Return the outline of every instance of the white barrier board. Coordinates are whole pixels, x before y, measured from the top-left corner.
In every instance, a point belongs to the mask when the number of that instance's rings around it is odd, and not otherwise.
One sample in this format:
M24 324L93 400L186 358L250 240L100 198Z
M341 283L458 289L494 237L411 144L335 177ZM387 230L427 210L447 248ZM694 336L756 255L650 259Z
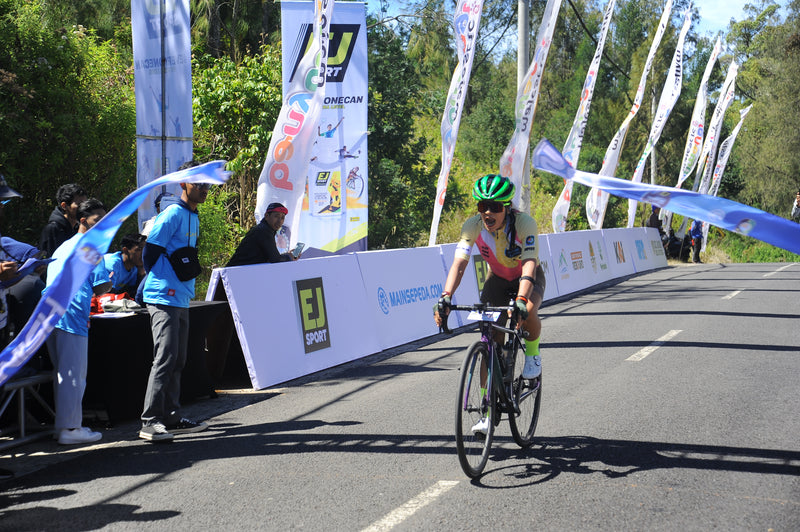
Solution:
M618 278L634 274L636 269L633 257L636 251L635 239L630 234L630 230L626 228L602 229L604 240L610 256L610 262L613 278Z
M363 252L354 253L363 279L367 301L366 307L362 307L367 315L373 315L381 350L438 333L438 329L433 320L433 307L443 291L444 281L440 248L436 246L418 248Z
M559 295L566 295L607 281L612 278L608 260L609 256L602 235L602 231L575 231L550 235L548 240L553 261L556 266L555 275L558 286Z
M253 387L260 389L372 354L381 350L367 300L356 257L351 254L283 263L254 265L221 269L219 275L226 291Z

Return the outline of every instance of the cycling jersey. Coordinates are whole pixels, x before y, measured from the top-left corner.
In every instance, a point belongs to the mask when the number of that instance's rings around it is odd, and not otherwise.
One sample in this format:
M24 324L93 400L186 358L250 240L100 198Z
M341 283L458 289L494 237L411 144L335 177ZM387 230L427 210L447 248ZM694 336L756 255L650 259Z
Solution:
M481 255L489 266L493 274L508 280L517 280L522 274L522 261L528 259L535 259L538 265L538 229L535 220L527 214L521 213L515 213L516 243L521 249L521 253L514 257L508 258L505 253L508 243L509 224L510 218L507 214L504 229L493 232L487 231L479 213L466 220L462 228L461 237L456 249L454 257L469 260L473 243L477 244Z

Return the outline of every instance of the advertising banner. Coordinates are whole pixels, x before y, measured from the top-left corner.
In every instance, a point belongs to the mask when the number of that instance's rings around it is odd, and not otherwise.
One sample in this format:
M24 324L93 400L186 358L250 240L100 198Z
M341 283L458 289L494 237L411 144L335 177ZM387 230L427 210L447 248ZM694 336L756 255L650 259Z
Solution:
M613 228L611 229L603 229L602 233L608 254L611 273L611 278L617 278L627 276L636 273L636 269L633 258L635 247L634 239L626 237L631 233L631 230L624 228Z
M639 83L632 107L606 150L602 166L599 175L604 176L615 176L621 152L630 123L638 112L643 99L647 77L651 68L654 57L667 26L673 3L673 0L667 0L655 35L651 44L646 62ZM608 192L598 188L593 188L588 194L586 202L586 215L591 228L597 230L602 228L608 201Z
M377 331L372 313L366 310L369 306L355 255L349 254L286 263L264 264L219 269L214 271L225 288L253 387L260 389L375 353L382 349L377 340Z
M634 182L641 182L646 162L655 145L659 139L671 111L681 92L683 73L683 48L685 39L691 24L691 11L687 10L684 16L684 21L673 57L667 79L663 88L647 142L631 179ZM628 228L633 227L638 203L634 200L629 200L628 217ZM651 172L651 184L655 184L654 177Z
M499 166L501 175L510 178L515 186L515 196L512 204L522 212L530 212L528 191L530 176L523 173L530 150L530 135L544 69L562 0L548 0L538 31L534 57L525 76L518 89L515 110L515 128L508 146L501 157Z
M455 45L459 59L451 80L440 129L442 142L442 164L438 178L431 230L429 236L429 246L435 246L441 212L443 205L463 108L469 84L483 4L483 0L459 0L454 15Z
M533 164L535 168L549 172L567 179L572 179L581 184L603 190L612 195L649 203L682 215L688 218L701 220L724 229L755 238L795 253L800 253L800 225L769 213L727 199L669 187L640 183L574 170L549 141L542 139L534 151Z
M296 48L299 59L291 68L288 87L284 87L283 104L274 128L270 144L258 182L255 220L260 223L269 203L280 202L290 210L285 222L288 229L283 233L289 236L289 248L293 248L298 241L297 237L302 205L307 181L308 168L327 85L330 29L334 0L298 3L307 10L314 9L308 16L311 24L308 30L314 37L305 38L305 32L297 35ZM289 46L292 41L290 34L283 31L284 46ZM288 9L290 3L282 3L282 10ZM294 17L290 14L282 16L282 20ZM288 69L284 63L283 74Z
M605 282L611 278L609 256L601 231L573 231L555 235L549 239L549 244L555 266L555 274L559 295L564 295L582 290L591 286Z
M433 307L443 292L445 279L442 270L441 252L438 246L419 248L361 252L355 254L363 278L368 306L352 308L367 308L377 319L377 331L380 347L384 349L437 333L438 329L433 320Z
M191 50L188 0L144 0L131 2L131 12L136 110L137 185L141 187L162 175L173 172L192 157L193 120L192 115ZM139 231L143 228L145 222L157 214L157 199L181 196L180 187L175 184L166 184L151 190L138 209Z
M330 252L367 250L368 202L367 115L368 95L366 24L365 3L337 3L332 16L328 45L327 79L318 120L309 135L308 167L297 229L291 231L298 241L304 242L308 246ZM282 2L283 68L284 94L288 94L291 85L298 73L300 60L313 42L313 11L311 2Z
M615 0L609 0L604 14L600 37L581 92L579 107L562 153L571 166L576 167L589 114L591 102L606 38L614 8ZM563 189L552 212L552 224L555 232L566 232L566 222L569 210L573 185L572 181L565 180Z

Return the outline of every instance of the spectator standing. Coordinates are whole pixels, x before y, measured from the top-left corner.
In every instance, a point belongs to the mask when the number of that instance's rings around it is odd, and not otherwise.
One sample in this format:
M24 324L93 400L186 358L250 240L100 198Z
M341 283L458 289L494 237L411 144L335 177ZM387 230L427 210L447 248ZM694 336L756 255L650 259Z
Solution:
M797 192L795 201L792 208L791 215L791 219L796 222L800 223L800 189Z
M86 200L88 196L86 192L80 185L72 183L61 186L58 190L56 196L57 203L41 233L39 249L45 252L47 257L51 257L56 249L64 242L73 236L78 232L78 222L77 213L79 205Z
M102 259L98 254L96 266L81 286L47 340L47 345L55 372L54 380L56 413L55 426L58 442L65 445L87 443L101 439L102 435L82 426L82 400L85 389L88 360L88 334L92 294L102 295L112 286ZM47 270L47 287L51 286L64 267L67 258L72 255L81 237L106 215L105 207L99 200L92 198L81 203L77 211L79 223L78 232L56 249Z
M179 416L181 373L187 357L189 326L189 304L195 293L195 279L180 281L169 259L176 250L187 247L196 247L199 234L199 218L196 207L206 200L210 185L181 183L182 194L179 201L165 208L155 219L143 252L143 261L147 275L144 280L143 299L150 315L154 346L154 358L148 381L141 418L142 427L139 433L140 438L152 442L171 441L175 434L198 432L208 428L207 423L198 423ZM193 159L179 168L184 169L199 165Z
M703 227L703 222L699 220L694 220L691 227L690 234L692 239L693 259L693 263L703 263L700 259L700 251L702 246L703 234L702 225Z
M660 207L653 205L652 206L651 214L646 223L646 227L653 227L657 229L662 240L662 242L665 238L665 234L660 217Z
M139 283L145 274L142 258L142 254L146 239L144 235L133 233L123 237L120 243L120 251L104 255L105 266L109 273L112 284L111 292L116 294L127 293L131 296L135 295Z

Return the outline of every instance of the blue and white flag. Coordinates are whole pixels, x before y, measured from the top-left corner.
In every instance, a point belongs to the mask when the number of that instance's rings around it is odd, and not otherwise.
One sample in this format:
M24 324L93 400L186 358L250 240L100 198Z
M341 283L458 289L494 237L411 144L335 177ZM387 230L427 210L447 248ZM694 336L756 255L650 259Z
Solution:
M612 195L649 203L693 219L698 219L724 229L757 239L800 255L800 225L791 221L746 205L722 198L671 187L631 182L631 181L575 170L555 147L547 139L542 139L534 150L533 157L534 168L552 173L566 179L571 179L586 186L598 188Z
M68 305L90 273L102 258L123 222L134 212L154 187L176 183L201 183L224 184L228 179L230 173L224 170L225 161L215 161L169 174L143 185L127 196L93 227L83 234L76 246L73 254L67 258L64 267L53 283L44 290L40 300L31 317L20 333L0 354L0 386L12 377L30 358L44 342L65 312Z

